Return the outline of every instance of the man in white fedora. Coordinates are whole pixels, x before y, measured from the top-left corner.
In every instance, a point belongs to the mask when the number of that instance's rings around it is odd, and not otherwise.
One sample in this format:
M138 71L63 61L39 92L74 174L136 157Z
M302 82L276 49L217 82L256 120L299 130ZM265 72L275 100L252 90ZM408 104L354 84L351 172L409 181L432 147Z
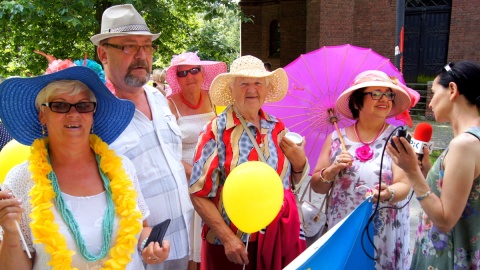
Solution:
M113 84L117 98L132 100L136 106L134 117L129 125L119 138L110 145L115 151L128 157L134 163L143 195L151 213L147 220L149 225L153 226L167 219L171 219L170 225L164 238L171 243L170 255L164 263L156 265L148 265L146 269L187 269L189 256L189 226L193 211L193 207L189 198L187 179L181 162L182 144L181 132L176 122L175 116L171 113L165 97L153 87L147 85L152 69L152 56L156 51L157 47L151 43L160 35L151 33L143 18L131 4L113 6L105 10L102 17L101 33L91 37L91 41L97 46L98 56L103 65L107 79ZM138 248L143 248L140 242Z

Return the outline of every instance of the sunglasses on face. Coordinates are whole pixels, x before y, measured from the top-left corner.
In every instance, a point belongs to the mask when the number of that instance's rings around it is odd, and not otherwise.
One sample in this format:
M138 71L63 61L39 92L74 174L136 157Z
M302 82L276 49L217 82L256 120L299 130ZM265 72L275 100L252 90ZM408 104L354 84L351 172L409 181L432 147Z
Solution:
M75 104L73 104L65 102L47 102L40 105L49 107L52 112L61 113L67 113L70 111L71 107L75 107L75 108L78 113L87 113L92 112L95 110L96 106L96 102L79 102Z
M378 90L374 90L374 91L362 93L365 95L370 95L373 100L379 100L384 96L389 100L394 100L394 99L396 95L394 92L387 92L383 93L382 91Z
M186 77L190 72L193 75L195 75L201 72L201 68L199 67L195 67L190 69L189 70L179 71L175 74L177 74L177 77L182 77L180 78Z

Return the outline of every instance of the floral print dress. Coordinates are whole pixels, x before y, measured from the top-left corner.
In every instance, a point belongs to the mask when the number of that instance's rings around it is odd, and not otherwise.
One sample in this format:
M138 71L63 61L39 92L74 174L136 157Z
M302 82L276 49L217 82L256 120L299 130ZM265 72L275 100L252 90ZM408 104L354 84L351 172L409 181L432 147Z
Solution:
M345 134L345 128L339 129L342 135L347 149L354 158L352 166L348 168L336 177L331 195L327 216L328 220L329 228L331 228L351 213L360 203L364 201L367 189L372 189L379 183L380 167L384 145L389 136L394 131L395 126L390 125L384 131L370 146L374 152L373 158L365 162L360 161L355 154L356 149L363 146L363 143L350 141ZM386 270L391 269L399 270L404 269L408 269L410 265L410 251L409 246L410 232L409 205L399 210L391 209L380 209L374 220L374 243L377 250L375 257L379 258L376 262L376 269ZM383 157L382 172L381 180L389 186L393 181L392 171L392 159L385 153ZM332 141L330 156L332 164L336 156L340 154L342 150L340 141L337 132L332 133ZM406 199L393 204L381 202L379 207L388 206L400 207L406 204L409 199Z
M468 200L464 210L459 220L452 230L446 233L440 232L425 213L422 211L420 215L413 254L412 269L474 269L480 269L480 218L479 214L480 208L480 177L478 177L473 182ZM448 151L448 147L437 160L429 172L427 177L427 181L432 191L440 198L441 195L444 171L443 163ZM474 127L466 131L480 138L480 127Z

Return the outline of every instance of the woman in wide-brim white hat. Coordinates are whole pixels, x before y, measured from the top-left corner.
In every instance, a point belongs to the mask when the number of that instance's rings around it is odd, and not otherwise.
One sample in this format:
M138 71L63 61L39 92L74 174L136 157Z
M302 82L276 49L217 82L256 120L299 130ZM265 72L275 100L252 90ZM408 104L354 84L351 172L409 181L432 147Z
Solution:
M311 185L314 191L323 194L330 192L331 197L326 215L329 229L331 228L354 210L359 204L363 202L367 194L373 194L374 202L380 201L381 206L388 206L399 207L405 205L410 187L407 177L401 169L392 162L390 156L381 154L388 138L396 127L387 123L387 118L399 115L411 106L410 96L398 81L389 77L384 72L375 70L367 70L357 75L352 85L341 94L336 102L336 110L349 119L356 120L354 125L340 129L340 134L335 131L327 137L324 144L311 179ZM398 209L389 208L378 212L378 221L374 222L374 241L376 248L376 269L409 269L410 256L408 240L410 227L408 208ZM342 137L347 150L342 150L341 145Z
M204 220L201 265L210 269L236 269L243 264L247 264L247 269L261 269L265 264L274 269L282 269L307 247L300 229L300 222L294 196L291 189L292 183L298 184L302 178L309 170L303 142L298 145L283 136L289 131L280 120L264 112L261 107L266 102L280 101L287 93L288 79L284 70L280 68L272 72L266 71L261 60L252 56L242 56L233 62L229 72L218 75L212 83L210 90L211 97L214 104L223 106L230 105L220 115L208 123L200 135L194 158L194 165L190 181L191 199L196 210ZM239 165L249 161L262 160L279 173L284 189L284 201L278 217L266 228L265 234L254 234L249 238L247 234L240 231L231 221L225 211L221 197L224 183L230 172ZM274 241L288 241L290 246L275 245ZM276 229L280 227L289 233L280 234ZM282 256L269 257L265 254L282 254ZM248 252L244 249L248 240ZM272 245L276 251L271 250ZM254 250L258 245L258 251Z

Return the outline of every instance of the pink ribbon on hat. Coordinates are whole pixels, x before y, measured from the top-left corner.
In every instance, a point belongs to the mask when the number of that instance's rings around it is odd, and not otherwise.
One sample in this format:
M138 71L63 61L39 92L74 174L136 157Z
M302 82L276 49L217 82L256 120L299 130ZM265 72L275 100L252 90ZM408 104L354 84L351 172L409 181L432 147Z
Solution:
M199 62L201 61L197 54L199 52L186 52L179 55L174 55L171 62L171 66L180 65L185 62Z
M409 113L410 108L414 107L418 102L420 99L420 94L416 91L408 87L396 78L392 76L392 81L403 89L409 96L411 100L411 103L409 108L408 108L400 114L399 114L394 118L403 122L410 127L413 127L413 121Z

